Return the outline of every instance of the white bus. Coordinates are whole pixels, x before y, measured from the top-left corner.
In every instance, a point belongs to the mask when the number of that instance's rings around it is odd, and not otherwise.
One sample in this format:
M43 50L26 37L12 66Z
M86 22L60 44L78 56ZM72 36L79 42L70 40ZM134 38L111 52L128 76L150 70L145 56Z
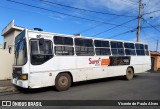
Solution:
M148 50L148 45L143 43L124 41L105 39L98 38L69 35L45 32L41 31L31 30L26 29L20 33L15 39L15 61L13 67L13 76L12 83L18 86L25 88L38 88L50 86L54 86L58 91L62 91L67 90L71 86L72 82L84 81L89 80L110 77L124 75L128 81L133 78L134 74L144 72L151 69L151 63L150 54Z

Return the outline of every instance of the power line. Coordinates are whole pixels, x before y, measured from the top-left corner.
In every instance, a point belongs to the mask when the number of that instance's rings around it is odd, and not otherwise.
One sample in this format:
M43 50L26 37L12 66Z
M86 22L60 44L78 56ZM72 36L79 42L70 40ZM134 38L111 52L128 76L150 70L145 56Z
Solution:
M90 16L88 17L96 18L102 20L104 20L104 18L102 18L92 15L88 14L86 15L85 13L85 16ZM61 7L61 9L64 9L69 11L73 11L73 10L69 9L71 8ZM78 12L74 10L74 12L74 13L78 14L82 14L79 10ZM45 3L43 4L51 5L53 4ZM39 0L39 1L40 1L41 0ZM83 12L83 14L84 14L84 13Z
M124 32L120 33L116 35L114 35L110 37L108 37L109 39L114 38L118 36L119 36L129 33L134 32L138 29L137 28Z
M44 10L49 11L51 12L60 14L68 16L77 18L86 20L90 21L99 22L110 25L113 25L116 26L114 25L119 26L116 24L114 24L106 22L99 21L92 19L90 19L86 18L73 15L64 13L62 12L60 12L48 9L36 6L24 3L11 0L7 0L5 1L13 2L14 3L23 5L35 8Z
M104 25L104 23L100 23L94 26L89 28L82 31L76 33L83 33L93 29L98 27L102 25ZM110 21L118 18L119 17L114 17L108 20L106 21ZM124 13L124 15L125 15L125 14Z
M55 16L52 15L44 14L45 13L36 12L28 10L19 9L11 7L8 7L0 6L2 8L10 9L13 10L13 9L21 11L29 12L38 14L48 17L52 19L56 19L58 16L53 15ZM104 20L104 19L97 17L89 15L86 15L92 17L99 19ZM53 18L54 17L56 18Z
M159 12L160 10L156 10L151 12L145 13L143 15L153 14L151 13Z
M64 7L70 8L83 11L92 12L93 13L104 14L117 16L130 17L137 17L135 16L129 16L117 14L110 13L102 12L91 10L80 8L66 5L58 3L53 2L46 0L38 0L44 3L48 3L52 5L58 5Z
M151 10L157 6L154 5L159 4L159 1L158 1L156 2L155 2L153 7L152 7L147 10ZM146 12L148 13L144 13L143 15L148 14L150 14L150 12ZM148 3L149 3L149 2L148 1ZM151 13L152 13L152 12L151 11Z
M141 27L144 28L153 28L150 26L143 26L145 27ZM155 27L159 27L160 25L152 25Z
M89 31L102 25L105 25L102 23L100 23L92 27L88 28L76 33L76 34L79 33L81 34L82 33ZM109 21L114 20L119 18L116 16L106 21ZM122 15L126 15L131 12L127 12ZM132 11L135 10L134 8Z
M144 11L147 9L145 8L149 5L150 1L151 0L148 0L148 2L142 6L147 6L146 7L144 7Z
M54 15L55 16L51 15L50 15L38 12L31 11L22 9L19 9L11 7L5 7L0 5L0 8L11 9L9 10L15 11L16 10L24 12L32 13L42 15L49 18L54 19L57 17L59 17Z
M141 19L144 20L146 23L159 32L160 32L160 30L155 27L149 23L143 18Z
M133 18L135 19L132 19L119 25L115 26L111 28L101 32L94 35L93 36L93 37L104 33L111 30L121 26L126 24L138 18Z
M98 27L99 26L104 25L104 23L100 23L96 25L87 29L83 30L79 32L76 33L80 33L80 34L88 31Z

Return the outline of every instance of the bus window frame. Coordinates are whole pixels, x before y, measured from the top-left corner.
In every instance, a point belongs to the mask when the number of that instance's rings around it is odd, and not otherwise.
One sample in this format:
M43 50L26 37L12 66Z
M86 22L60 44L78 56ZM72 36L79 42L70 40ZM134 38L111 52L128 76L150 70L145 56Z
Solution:
M77 56L95 56L95 49L94 40L89 38L74 38L74 42L75 54ZM76 51L77 47L79 47L82 48L80 47L84 48L82 47L89 49L87 48L91 49L89 48L93 49L93 54L91 55L77 55L77 49ZM87 46L85 45L85 41L84 42L83 40L83 45L77 45L76 43L76 39L80 39L85 40L88 41L86 40L91 40L92 42L92 46ZM80 48L78 48L78 49L79 49Z
M45 42L46 40L51 42L51 47L52 53L52 57L48 60L40 64L33 64L32 61L32 56L31 45L31 41L33 41L33 40L38 42L38 48L39 54L36 55L40 55L39 41L39 39L37 38L32 38L29 40L29 44L30 50L29 49L30 53L30 64L33 65L41 65L45 63L54 57L54 52L53 45L53 41L50 39L44 39ZM44 54L43 53L43 55L44 55Z

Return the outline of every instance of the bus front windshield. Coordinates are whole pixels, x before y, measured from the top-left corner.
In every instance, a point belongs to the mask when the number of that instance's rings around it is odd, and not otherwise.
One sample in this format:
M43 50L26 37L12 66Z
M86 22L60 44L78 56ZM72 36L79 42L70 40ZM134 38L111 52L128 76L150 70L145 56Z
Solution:
M24 39L19 41L15 44L15 54L14 61L14 65L18 65L19 66L24 65L27 61L27 53L26 40Z

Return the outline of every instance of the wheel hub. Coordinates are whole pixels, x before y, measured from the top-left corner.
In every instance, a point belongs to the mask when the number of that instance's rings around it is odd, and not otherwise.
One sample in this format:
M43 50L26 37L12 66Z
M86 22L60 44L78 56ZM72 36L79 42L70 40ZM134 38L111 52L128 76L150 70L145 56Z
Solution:
M67 77L63 76L61 77L60 77L58 82L60 86L62 86L63 87L68 85L68 81Z

